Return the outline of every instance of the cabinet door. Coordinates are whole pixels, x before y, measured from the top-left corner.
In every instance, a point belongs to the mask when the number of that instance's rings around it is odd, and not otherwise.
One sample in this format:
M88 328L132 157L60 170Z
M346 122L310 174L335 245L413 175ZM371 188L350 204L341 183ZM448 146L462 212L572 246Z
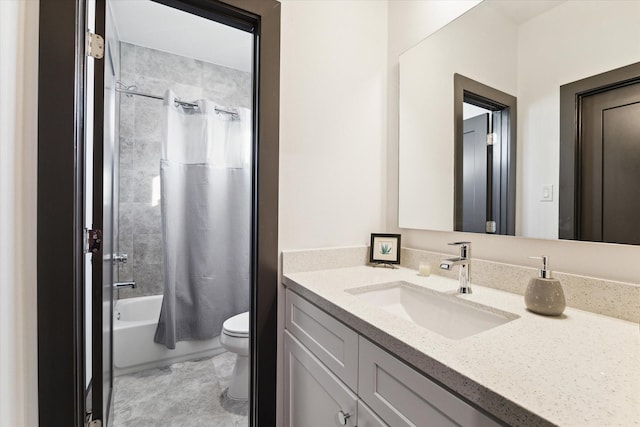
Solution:
M360 399L358 402L358 418L357 427L388 427L388 425L383 421L369 408L363 403Z
M357 396L327 368L305 347L287 331L284 332L285 344L285 410L284 419L286 427L321 427L340 426L338 417L340 412L349 415L344 425L354 427L356 424Z
M345 383L353 390L357 390L358 334L308 301L288 289L286 295L286 315L285 326L287 330L305 346Z
M458 397L449 392L382 349L360 336L359 355L359 396L369 406L388 424L394 426L411 426L438 427L453 426L476 427L491 427L500 425Z

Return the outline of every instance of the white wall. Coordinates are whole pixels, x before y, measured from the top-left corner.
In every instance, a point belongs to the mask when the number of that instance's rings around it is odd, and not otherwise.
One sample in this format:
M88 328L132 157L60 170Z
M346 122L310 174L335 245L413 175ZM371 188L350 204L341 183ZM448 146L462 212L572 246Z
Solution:
M559 127L560 86L584 78L636 62L640 60L640 2L620 1L594 2L568 1L518 26L518 51L527 53L518 56L518 110L519 133L518 162L519 196L516 234L554 239L558 237L559 143ZM554 184L554 200L550 202L540 202L542 185Z
M402 232L403 237L403 245L420 249L454 253L455 250L447 246L447 242L464 239L472 241L474 257L502 262L524 265L529 263L527 256L545 254L551 256L551 268L560 271L638 283L640 279L640 246L634 246L520 238L503 236L489 236L480 234L444 232L399 229L397 219L398 184L397 180L398 114L398 101L397 68L399 54L414 45L431 32L465 10L462 4L455 2L416 1L389 1L389 43L388 58L389 62L388 131L388 167L387 204L388 231Z
M386 156L387 86L387 2L374 0L356 1L308 1L291 0L282 2L281 27L279 244L280 250L367 244L371 232L385 231ZM283 402L282 397L283 373L282 342L278 347L278 394L277 425L282 425ZM280 286L278 314L278 336L282 338L284 294Z
M386 99L387 2L372 1L283 1L282 7L281 52L280 171L279 234L281 249L291 249L366 244L370 233L384 229L386 208L383 199L386 183L385 169L387 104Z
M37 426L37 369L36 270L35 266L36 238L37 103L38 1L5 0L0 2L0 427Z

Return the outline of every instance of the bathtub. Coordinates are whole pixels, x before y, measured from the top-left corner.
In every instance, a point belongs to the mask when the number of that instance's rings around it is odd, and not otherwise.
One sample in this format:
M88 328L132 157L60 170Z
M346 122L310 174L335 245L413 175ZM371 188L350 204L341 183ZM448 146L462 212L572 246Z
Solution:
M176 343L176 348L171 350L153 341L162 303L162 295L123 299L116 301L114 309L113 342L113 360L115 376L141 371L147 369L164 366L177 362L213 356L224 352L218 337L209 340L199 341L183 341Z

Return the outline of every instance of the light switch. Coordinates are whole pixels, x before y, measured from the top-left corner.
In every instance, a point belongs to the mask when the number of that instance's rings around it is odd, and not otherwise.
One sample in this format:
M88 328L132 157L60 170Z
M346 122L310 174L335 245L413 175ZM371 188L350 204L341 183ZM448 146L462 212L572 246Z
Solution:
M543 185L542 188L541 201L552 201L553 199L553 185Z

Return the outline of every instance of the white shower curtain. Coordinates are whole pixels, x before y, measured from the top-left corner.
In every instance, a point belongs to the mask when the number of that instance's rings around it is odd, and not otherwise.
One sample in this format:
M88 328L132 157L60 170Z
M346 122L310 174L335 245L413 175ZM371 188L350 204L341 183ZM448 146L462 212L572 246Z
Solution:
M175 95L167 90L164 102L164 127L160 171L163 242L164 296L155 341L173 349L177 341L210 339L220 334L222 323L231 316L248 310L250 301L251 193L251 115L249 109L237 108L240 120L232 120L230 115L216 112L214 103L206 100L197 101L198 109L175 106Z

